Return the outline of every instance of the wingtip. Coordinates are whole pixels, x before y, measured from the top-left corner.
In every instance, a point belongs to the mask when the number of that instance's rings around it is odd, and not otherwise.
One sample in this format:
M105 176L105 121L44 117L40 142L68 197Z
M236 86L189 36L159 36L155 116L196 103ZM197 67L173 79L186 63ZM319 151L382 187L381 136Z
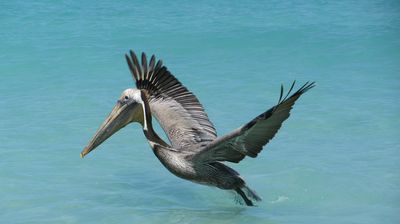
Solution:
M294 88L295 84L296 84L296 80L294 80L290 88L284 98L283 96L284 88L281 84L280 95L277 105L278 105L286 100L291 98L292 97L297 95L301 95L309 90L314 87L315 87L315 81L308 81L304 84L295 92L291 95L290 94Z
M132 61L134 62L134 58L137 58L135 52L133 50L129 50L129 54Z
M308 81L300 88L299 89L295 94L292 95L299 94L300 94L300 95L306 92L312 88L315 87L315 81Z
M129 55L125 53L125 58L129 64L130 60Z
M277 104L279 104L281 102L283 95L284 88L282 83L281 85L280 92L280 96Z
M307 85L305 87L305 91L307 91L315 87L316 86L316 82L315 81L309 82L311 81L307 82Z

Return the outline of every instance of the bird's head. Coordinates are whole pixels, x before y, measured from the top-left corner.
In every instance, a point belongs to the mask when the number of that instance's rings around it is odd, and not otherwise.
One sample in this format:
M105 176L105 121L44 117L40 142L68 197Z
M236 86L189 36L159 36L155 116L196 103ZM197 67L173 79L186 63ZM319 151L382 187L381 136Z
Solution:
M138 122L142 125L144 129L147 129L146 124L145 116L146 112L146 105L144 101L146 98L145 93L140 90L136 89L127 89L123 91L115 106L110 113L88 144L81 153L82 158L90 152L119 130L124 127L130 123L134 122Z

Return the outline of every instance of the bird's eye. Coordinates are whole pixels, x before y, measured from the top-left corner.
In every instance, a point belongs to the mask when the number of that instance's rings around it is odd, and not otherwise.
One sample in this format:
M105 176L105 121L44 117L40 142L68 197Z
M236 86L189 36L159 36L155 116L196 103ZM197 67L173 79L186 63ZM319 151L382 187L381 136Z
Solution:
M130 98L127 96L125 96L124 99L127 100Z

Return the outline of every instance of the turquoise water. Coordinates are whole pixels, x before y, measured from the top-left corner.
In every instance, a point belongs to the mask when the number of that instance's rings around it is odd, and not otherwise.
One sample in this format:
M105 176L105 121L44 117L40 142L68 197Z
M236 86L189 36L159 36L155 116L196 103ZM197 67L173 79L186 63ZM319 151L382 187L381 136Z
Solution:
M345 1L341 3L326 1L282 2L240 1L176 1L172 4L161 1L148 2L122 1L67 1L4 1L0 2L0 200L0 219L2 223L310 223L400 223L400 217L400 118L400 3L396 1ZM156 54L183 83L199 97L219 133L223 134L243 124L271 106L278 100L280 83L290 86L292 80L317 82L317 87L303 96L295 106L292 115L274 139L257 159L249 158L234 166L263 199L258 207L251 208L235 205L233 195L220 190L190 183L172 176L153 155L138 125L128 126L82 160L79 154L113 106L121 91L134 85L122 55L130 49Z

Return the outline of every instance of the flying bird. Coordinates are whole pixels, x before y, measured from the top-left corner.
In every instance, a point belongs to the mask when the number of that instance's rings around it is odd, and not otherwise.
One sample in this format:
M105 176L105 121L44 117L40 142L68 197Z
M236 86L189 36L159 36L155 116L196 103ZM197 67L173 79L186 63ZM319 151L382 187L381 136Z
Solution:
M170 172L179 177L193 182L235 192L247 206L253 206L261 199L256 192L249 188L238 172L222 162L240 163L246 156L256 158L263 148L275 135L285 120L289 117L292 107L302 94L314 87L314 82L307 82L296 91L292 92L295 82L291 86L285 95L281 85L279 100L276 105L235 130L225 135L218 137L214 127L196 96L177 80L160 60L156 60L154 55L148 60L145 53L142 53L140 62L132 50L125 56L137 88L130 88L123 91L116 104L108 116L88 144L81 153L82 158L119 130L132 122L138 122L142 126L143 132L155 155ZM166 134L169 142L164 141L155 131L152 124L152 117L155 117Z

